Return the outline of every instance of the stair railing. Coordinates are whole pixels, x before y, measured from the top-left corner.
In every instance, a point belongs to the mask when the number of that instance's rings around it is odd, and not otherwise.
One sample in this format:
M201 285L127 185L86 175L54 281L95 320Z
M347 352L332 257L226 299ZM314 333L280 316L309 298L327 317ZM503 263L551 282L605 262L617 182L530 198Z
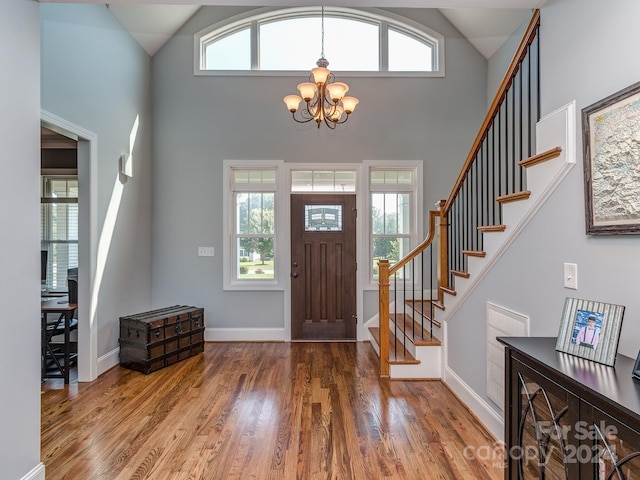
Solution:
M501 204L514 199L519 195L526 194L526 177L519 161L531 157L535 149L535 126L540 117L540 96L539 39L540 13L536 10L501 84L443 209L448 227L448 238L446 244L441 245L443 258L447 256L441 288L455 291L455 276L466 276L469 256L483 256L483 232L503 230Z
M435 317L434 307L443 309L444 292L455 294L455 276L467 277L467 257L472 256L483 256L482 232L504 230L500 205L517 197L526 190L526 178L519 162L533 155L535 148L535 126L540 117L540 70L539 43L540 11L536 10L503 79L448 198L439 203L439 210L429 212L429 233L426 239L392 267L387 260L379 260L379 322L380 376L389 377L390 362L406 354L406 339L408 333L415 336L415 331L407 332L407 309L417 311L409 302L413 300L413 306L420 305L421 321L416 325L411 321L411 328L420 330L420 335L433 335L433 326L440 326ZM408 297L414 294L418 270L421 278L418 300ZM392 281L394 311L390 312ZM396 340L390 346L392 333ZM394 324L390 329L390 318Z
M380 376L389 376L389 360L404 358L407 353L406 337L410 336L413 340L428 340L433 338L433 325L438 325L434 317L433 293L437 291L438 278L433 275L437 271L434 267L437 263L437 249L434 245L437 219L441 217L441 210L429 211L429 233L427 238L391 267L388 260L379 260L379 320ZM418 320L408 315L409 311L419 313ZM393 285L393 307L391 312L390 291ZM390 318L393 318L393 332L390 331ZM395 341L389 341L392 333Z

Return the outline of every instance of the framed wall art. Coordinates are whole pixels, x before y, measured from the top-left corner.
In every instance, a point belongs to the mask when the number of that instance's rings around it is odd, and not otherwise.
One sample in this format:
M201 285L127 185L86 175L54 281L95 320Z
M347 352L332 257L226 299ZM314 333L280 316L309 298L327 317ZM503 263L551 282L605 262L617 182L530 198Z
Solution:
M586 233L595 235L618 234L640 234L640 81L583 109L582 114L585 189Z
M557 339L556 350L577 356L610 366L615 364L624 310L624 306L567 297L565 301L559 333Z

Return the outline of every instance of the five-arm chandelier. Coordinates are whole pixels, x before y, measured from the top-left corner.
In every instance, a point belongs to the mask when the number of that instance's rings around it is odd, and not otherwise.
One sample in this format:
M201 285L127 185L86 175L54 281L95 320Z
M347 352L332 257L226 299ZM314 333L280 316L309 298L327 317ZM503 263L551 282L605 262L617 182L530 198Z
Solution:
M336 81L333 73L327 68L329 64L324 55L324 7L322 7L322 46L321 57L316 63L317 67L312 69L308 82L300 83L297 87L301 95L288 95L283 99L294 120L299 123L305 123L315 120L319 129L322 122L334 130L338 124L345 123L359 102L357 98L350 96L345 96L350 87L345 83ZM305 103L300 110L299 106L303 99Z

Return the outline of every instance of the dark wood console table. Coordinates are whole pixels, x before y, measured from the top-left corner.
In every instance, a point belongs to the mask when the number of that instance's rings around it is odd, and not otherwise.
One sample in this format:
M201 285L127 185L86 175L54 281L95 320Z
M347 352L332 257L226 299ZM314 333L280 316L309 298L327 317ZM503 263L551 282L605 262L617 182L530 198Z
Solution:
M505 480L536 479L600 479L625 480L640 479L640 382L633 380L631 375L635 360L618 354L615 367L609 367L555 350L556 337L501 337L497 339L505 346L505 423L506 461Z

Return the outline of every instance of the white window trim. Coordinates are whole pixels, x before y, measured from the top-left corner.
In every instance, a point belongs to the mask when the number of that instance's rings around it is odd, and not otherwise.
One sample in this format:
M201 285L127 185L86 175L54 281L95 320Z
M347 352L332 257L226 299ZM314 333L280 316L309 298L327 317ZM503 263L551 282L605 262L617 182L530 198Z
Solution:
M283 175L284 170L282 166L285 161L229 160L223 160L223 257L223 290L240 291L258 291L283 290L286 285L284 278L288 279L287 252L283 234L285 229L286 212L289 208L284 186ZM231 172L235 168L276 169L276 183L273 189L275 193L275 209L274 262L275 278L266 280L244 280L235 278L235 256L230 253L236 251L231 240L233 236L234 227L233 223L235 207L232 203L233 192L231 188Z
M445 77L445 36L424 25L409 18L384 10L376 8L364 8L358 9L338 7L330 7L330 12L350 19L364 21L368 20L375 21L381 25L380 41L385 43L379 47L381 56L380 67L385 70L375 71L340 71L341 76L354 77ZM317 7L276 8L265 7L250 10L213 24L195 33L193 40L193 48L194 56L193 69L194 76L276 76L295 77L303 75L308 75L308 71L279 71L257 70L257 29L260 22L269 17L270 13L282 12L282 18L289 17L304 16L311 10L317 10ZM252 70L207 70L202 68L205 46L204 38L221 29L228 33L251 25L251 62ZM432 41L433 63L437 68L431 72L411 71L407 72L387 71L388 65L388 59L382 54L388 50L387 37L387 28L391 28L421 41L429 37ZM314 61L310 60L310 69Z
M423 214L424 210L423 197L423 160L364 160L363 177L362 181L365 209L363 225L364 231L363 237L366 242L366 265L364 272L364 290L375 290L379 289L377 280L373 280L372 261L373 257L371 235L371 195L370 174L371 170L386 169L398 170L403 169L414 169L414 182L412 200L412 222L411 249L417 245L424 239L423 226ZM387 188L391 191L398 191L398 185L391 185L374 190L381 191Z

